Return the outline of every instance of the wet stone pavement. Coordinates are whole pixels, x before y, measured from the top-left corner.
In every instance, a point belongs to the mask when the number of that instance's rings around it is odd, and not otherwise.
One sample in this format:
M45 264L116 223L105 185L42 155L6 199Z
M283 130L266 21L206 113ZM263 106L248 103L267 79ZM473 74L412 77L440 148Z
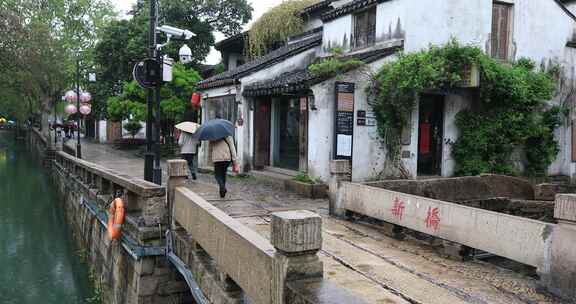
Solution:
M223 200L218 197L217 187L212 175L200 173L198 181L188 183L188 187L225 212L264 236L269 237L270 214L277 211L305 209L319 213L323 218L323 248L320 254L325 269L324 276L333 283L346 289L369 303L415 303L448 304L468 303L483 304L564 303L540 290L536 279L477 260L464 262L452 260L440 256L433 247L412 239L400 241L385 236L377 227L333 218L328 215L328 201L307 199L286 191L276 185L253 177L242 178L234 177L229 178L229 196ZM107 167L130 176L141 178L143 174L143 160L128 151L118 151L107 145L84 143L83 148L84 159Z

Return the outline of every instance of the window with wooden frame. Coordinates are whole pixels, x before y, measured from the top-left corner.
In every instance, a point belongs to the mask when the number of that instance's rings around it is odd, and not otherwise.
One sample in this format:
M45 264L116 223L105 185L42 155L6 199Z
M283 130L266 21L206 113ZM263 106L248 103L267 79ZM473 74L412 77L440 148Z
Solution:
M354 15L353 31L354 33L354 48L361 48L370 46L374 45L376 36L376 6L375 6Z
M493 5L492 26L491 47L491 56L496 59L503 60L508 60L509 58L510 47L512 39L513 11L513 5L508 3L498 2L494 2Z

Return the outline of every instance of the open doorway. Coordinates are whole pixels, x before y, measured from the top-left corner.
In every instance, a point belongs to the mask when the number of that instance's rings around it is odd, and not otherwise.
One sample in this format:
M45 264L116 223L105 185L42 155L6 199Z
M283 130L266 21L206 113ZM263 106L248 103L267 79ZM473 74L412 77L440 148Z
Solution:
M443 144L444 104L444 96L440 95L422 95L419 104L419 129L418 152L418 176L441 176L441 171Z
M274 154L273 152L274 159L273 163L274 167L296 171L298 171L300 167L300 104L298 98L280 98L276 104L275 111L275 123L272 129L275 131Z

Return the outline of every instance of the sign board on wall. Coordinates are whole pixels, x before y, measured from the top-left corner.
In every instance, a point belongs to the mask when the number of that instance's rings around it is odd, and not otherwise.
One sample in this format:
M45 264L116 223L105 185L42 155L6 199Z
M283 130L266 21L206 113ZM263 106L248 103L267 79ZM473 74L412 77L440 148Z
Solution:
M335 101L336 105L335 124L335 159L351 159L352 157L353 134L354 124L354 99L355 83L349 83L337 82L335 85Z
M360 126L364 126L371 127L376 126L377 123L376 118L376 114L372 111L359 111L361 110L357 111L357 125Z

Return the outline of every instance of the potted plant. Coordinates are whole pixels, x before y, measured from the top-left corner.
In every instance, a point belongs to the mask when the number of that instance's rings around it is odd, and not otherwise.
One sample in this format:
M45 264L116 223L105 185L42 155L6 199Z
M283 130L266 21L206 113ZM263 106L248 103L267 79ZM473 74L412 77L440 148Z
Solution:
M285 180L285 188L288 190L293 191L302 195L306 197L314 199L325 198L327 195L327 186L319 182L318 180L311 177L305 172L301 172L290 180Z

